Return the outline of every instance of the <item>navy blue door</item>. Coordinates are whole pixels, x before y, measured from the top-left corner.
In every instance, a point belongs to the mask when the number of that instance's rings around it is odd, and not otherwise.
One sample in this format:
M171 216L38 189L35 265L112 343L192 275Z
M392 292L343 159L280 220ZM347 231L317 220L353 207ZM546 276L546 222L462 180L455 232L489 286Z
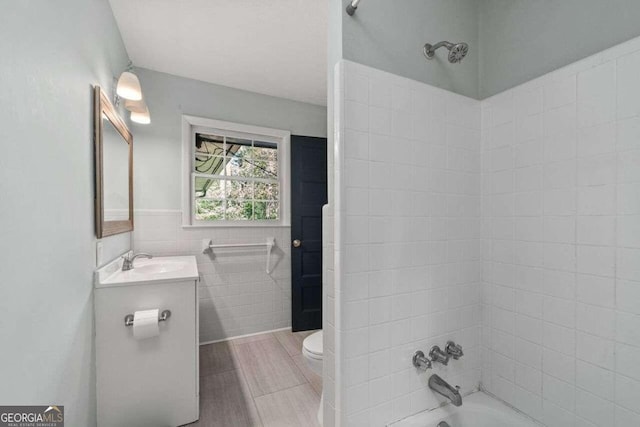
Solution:
M322 206L327 203L327 140L323 138L291 136L291 194L292 210L291 215L292 261L292 330L299 331L321 329L322 325Z

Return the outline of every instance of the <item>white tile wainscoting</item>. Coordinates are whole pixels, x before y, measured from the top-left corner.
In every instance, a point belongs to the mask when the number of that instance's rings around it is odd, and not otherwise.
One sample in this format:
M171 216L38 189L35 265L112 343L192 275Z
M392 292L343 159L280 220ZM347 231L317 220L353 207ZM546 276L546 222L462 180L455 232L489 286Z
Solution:
M423 84L350 62L341 62L336 78L335 202L335 260L335 279L336 425L382 426L391 421L440 405L443 400L426 386L429 373L439 373L448 381L461 386L463 394L478 388L480 380L481 266L480 242L480 102ZM464 345L465 357L446 366L437 365L427 373L417 372L410 359L416 349L428 352L432 345L444 346L449 338Z
M548 426L640 426L640 196L640 39L636 39L482 101L482 147L483 329L483 387Z
M133 247L136 252L148 252L158 256L167 255L195 255L201 276L199 291L200 343L222 340L231 337L291 327L291 274L290 227L195 227L183 228L181 221L181 210L135 210L135 229L133 233ZM237 243L260 242L270 236L275 237L276 244L271 255L271 268L269 274L265 272L266 252L264 248L248 249L216 249L213 256L202 253L202 239L211 239L216 243Z

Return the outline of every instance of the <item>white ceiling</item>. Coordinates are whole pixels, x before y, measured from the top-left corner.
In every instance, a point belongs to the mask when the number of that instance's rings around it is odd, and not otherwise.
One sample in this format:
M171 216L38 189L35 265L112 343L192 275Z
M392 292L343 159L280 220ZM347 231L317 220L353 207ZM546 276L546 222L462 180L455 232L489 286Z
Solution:
M180 76L269 95L326 106L327 2L320 0L109 0L129 55L134 65Z

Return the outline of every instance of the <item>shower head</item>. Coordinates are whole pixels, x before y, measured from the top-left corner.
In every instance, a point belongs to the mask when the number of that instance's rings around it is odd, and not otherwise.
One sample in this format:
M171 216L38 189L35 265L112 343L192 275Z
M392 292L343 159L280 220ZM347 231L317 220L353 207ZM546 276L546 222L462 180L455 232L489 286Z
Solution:
M449 51L448 59L450 63L458 63L462 61L466 56L468 52L468 44L464 43L458 43L453 46Z
M428 44L430 43L425 44L423 50L424 54L427 59L431 59L435 56L435 51L441 47L445 47L449 50L448 59L450 63L459 63L464 59L467 54L469 49L468 44L463 42L454 44L447 41L443 41L434 45Z

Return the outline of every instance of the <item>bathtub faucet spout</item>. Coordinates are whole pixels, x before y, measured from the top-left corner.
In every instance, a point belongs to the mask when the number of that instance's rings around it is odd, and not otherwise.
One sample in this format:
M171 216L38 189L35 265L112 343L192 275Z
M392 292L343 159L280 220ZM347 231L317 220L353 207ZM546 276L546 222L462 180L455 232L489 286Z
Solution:
M433 373L429 379L428 384L430 388L441 395L446 397L450 400L453 405L458 406L462 406L462 398L459 392L459 386L454 387L449 384L439 376Z

